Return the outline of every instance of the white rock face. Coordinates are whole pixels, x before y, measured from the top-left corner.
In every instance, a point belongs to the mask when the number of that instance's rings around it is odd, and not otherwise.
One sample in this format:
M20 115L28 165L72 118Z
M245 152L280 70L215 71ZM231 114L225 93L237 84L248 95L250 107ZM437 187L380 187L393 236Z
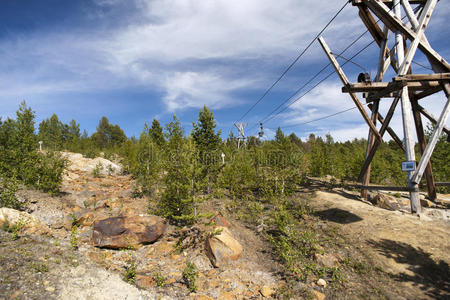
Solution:
M20 224L22 228L20 232L28 234L45 234L50 232L50 231L47 225L41 223L38 218L27 213L19 211L14 209L4 207L0 209L0 227L5 222L9 222L9 225L13 225Z
M67 176L71 179L76 179L73 173L70 172L76 171L80 171L88 173L92 173L96 166L100 164L102 165L102 170L101 168L100 174L105 175L109 174L108 169L110 169L112 174L120 174L122 171L122 167L119 165L104 158L99 157L92 159L83 157L83 155L78 153L62 152L61 155L69 161L67 168L69 174Z
M60 292L57 299L70 300L80 300L91 299L102 300L143 299L156 299L156 297L147 291L140 290L134 286L123 281L118 274L111 273L103 269L81 265L63 274L60 283Z

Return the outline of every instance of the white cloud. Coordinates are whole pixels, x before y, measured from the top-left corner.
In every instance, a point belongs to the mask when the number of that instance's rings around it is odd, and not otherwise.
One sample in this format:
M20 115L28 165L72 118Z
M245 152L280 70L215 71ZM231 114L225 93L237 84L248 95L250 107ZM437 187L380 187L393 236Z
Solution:
M234 105L239 101L231 99L228 92L248 86L250 83L244 80L224 79L217 75L207 73L185 72L177 72L167 76L163 84L167 94L163 99L169 111L172 111L189 108L201 108L204 104L214 109L219 109L226 106Z

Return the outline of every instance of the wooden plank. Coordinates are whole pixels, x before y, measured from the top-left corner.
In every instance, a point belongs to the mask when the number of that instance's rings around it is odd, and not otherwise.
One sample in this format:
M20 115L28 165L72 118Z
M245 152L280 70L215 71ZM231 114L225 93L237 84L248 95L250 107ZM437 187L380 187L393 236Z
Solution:
M362 0L364 4L368 6L374 14L378 16L389 28L392 32L401 31L406 37L411 40L415 40L416 34L412 29L407 27L401 20L401 18L396 17L390 10L382 1L378 0ZM429 60L438 65L446 72L450 72L450 66L448 62L442 57L427 43L421 39L418 46L421 51L426 55Z
M450 182L436 182L435 185L438 186L450 186Z
M433 114L429 112L424 108L421 105L417 104L417 107L420 112L421 113L435 125L438 123L437 119ZM445 126L444 125L443 130L447 135L450 135L450 128L449 128Z
M379 46L381 46L382 41L384 37L383 31L381 29L378 24L375 20L373 16L370 12L367 7L363 6L358 7L359 11L359 15L369 32L372 36L378 45Z
M411 191L410 188L406 187L386 186L368 185L346 185L349 187L358 189L371 190L377 190L396 191L404 191L406 192Z
M442 90L442 88L441 86L437 86L432 88L427 89L422 92L418 93L415 94L415 98L418 100L419 100L434 94Z
M370 83L354 83L347 85L342 88L342 92L347 93L373 92L381 91L387 88L392 83L388 82L372 82ZM431 88L440 87L439 81L410 81L412 82L407 82L407 86L409 90L414 91L421 91L426 90Z
M393 81L406 81L412 82L433 81L445 81L450 80L450 73L436 73L434 74L412 74L400 75L393 78Z
M414 98L411 98L412 105L413 111L414 122L415 124L418 141L420 151L421 151L422 156L427 144L426 142L420 111L418 107L418 100ZM433 201L436 199L436 190L432 171L432 167L429 161L425 170L425 176L427 184L427 188L429 199Z
M405 81L396 81L398 82L393 82L389 83L386 89L373 93L369 93L369 95L367 98L368 102L369 102L382 98L387 95L395 91L401 90L403 87L407 85L407 82Z
M349 82L345 74L341 68L339 64L332 54L330 49L323 39L323 37L319 37L319 42L327 55L336 72L345 86L349 86ZM377 139L381 140L381 137L376 127L371 120L359 100L357 96L353 93L349 93L351 97L364 119L374 133Z

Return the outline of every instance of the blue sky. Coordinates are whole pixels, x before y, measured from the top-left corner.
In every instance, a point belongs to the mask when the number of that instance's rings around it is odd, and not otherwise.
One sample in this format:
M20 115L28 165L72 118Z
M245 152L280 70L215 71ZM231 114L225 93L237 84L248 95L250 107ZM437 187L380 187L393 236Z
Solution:
M39 122L55 113L65 122L74 119L92 134L100 118L105 115L112 123L121 125L128 136L139 135L145 123L157 117L164 125L175 113L188 131L203 105L207 105L213 110L224 137L228 135L233 123L256 101L346 1L242 0L74 0L2 0L0 12L0 115L3 119L14 114L23 98L35 110ZM322 136L329 132L338 140L366 137L367 129L357 109L328 119L296 127L292 126L354 106L351 99L340 92L341 84L334 74L324 83L272 120L264 125L266 134L270 139L277 126L286 127L285 133L295 132L301 138L313 133ZM252 129L249 134L257 133L255 125L329 61L316 42L280 83L243 120ZM334 52L339 52L365 30L355 8L349 4L323 36ZM450 9L450 1L439 1L426 33L432 47L448 60L450 56L448 16ZM375 44L354 60L372 73L376 73L377 49ZM442 93L423 101L423 106L437 115L444 104L445 99ZM368 34L345 54L350 57L372 40ZM344 69L354 82L361 69L349 63ZM398 108L392 125L402 137L400 112ZM413 64L414 71L419 73L431 72ZM417 62L428 64L421 55L414 58ZM390 104L386 100L381 106L383 112Z

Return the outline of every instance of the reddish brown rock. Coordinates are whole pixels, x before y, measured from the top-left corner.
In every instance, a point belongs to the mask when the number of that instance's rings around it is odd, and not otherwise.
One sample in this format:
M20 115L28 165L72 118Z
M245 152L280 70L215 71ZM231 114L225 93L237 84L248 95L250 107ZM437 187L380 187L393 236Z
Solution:
M113 217L94 222L92 238L93 245L98 247L114 249L131 248L135 248L145 244L154 242L162 236L166 228L167 224L165 219L155 216L125 216L120 217Z
M227 227L225 228L230 228L231 226L231 225L227 219L220 213L217 213L211 220L211 222L213 222L218 226Z
M224 227L218 227L215 229L221 232L216 235L209 237L206 241L206 246L207 254L213 266L218 267L227 264L240 258L242 254L243 249L241 245L232 235L228 228Z

